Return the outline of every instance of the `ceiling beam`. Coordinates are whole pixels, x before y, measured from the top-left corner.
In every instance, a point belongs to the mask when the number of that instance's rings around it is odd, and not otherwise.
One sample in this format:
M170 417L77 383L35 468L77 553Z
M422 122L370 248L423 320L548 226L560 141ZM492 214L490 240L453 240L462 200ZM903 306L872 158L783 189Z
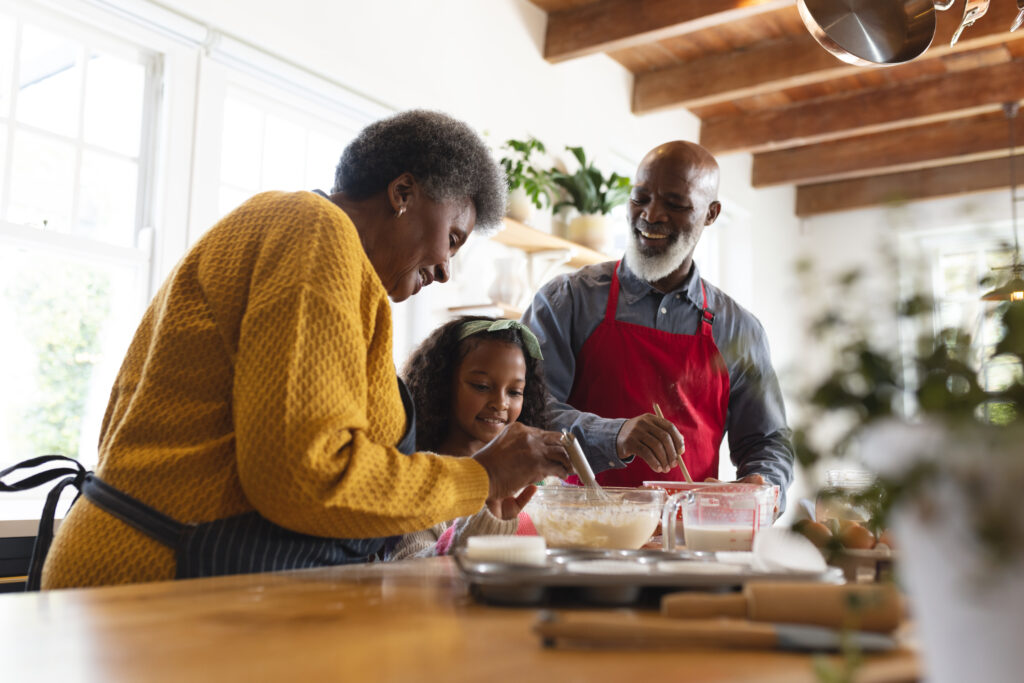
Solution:
M1009 129L1003 112L990 112L982 115L845 138L817 144L755 154L753 158L752 183L755 188L785 184L805 184L849 177L953 163L954 159L961 162L1007 155ZM1015 119L1015 137L1024 147L1024 115Z
M801 186L796 189L796 215L803 217L837 211L887 205L1005 188L1009 188L1009 174L1008 157L927 169ZM1017 177L1024 177L1024 157L1018 155L1014 159Z
M545 59L553 63L591 54L633 47L649 42L698 31L792 5L792 0L599 0L590 4L550 13L547 20L544 54Z
M1024 62L1010 61L1002 64L934 76L785 107L746 114L729 115L705 120L701 124L700 143L714 153L755 152L795 146L857 134L863 134L928 122L967 116L993 109L1004 101L1024 99Z
M639 114L675 107L696 108L855 74L865 68L843 63L822 48L807 32L756 44L746 48L690 61L672 67L636 74L633 95L633 112ZM915 63L944 56L954 52L960 53L1024 37L1008 30L1018 11L1013 2L991 3L984 17L963 33L955 48L948 45L963 16L953 10L937 13L936 34L931 46Z

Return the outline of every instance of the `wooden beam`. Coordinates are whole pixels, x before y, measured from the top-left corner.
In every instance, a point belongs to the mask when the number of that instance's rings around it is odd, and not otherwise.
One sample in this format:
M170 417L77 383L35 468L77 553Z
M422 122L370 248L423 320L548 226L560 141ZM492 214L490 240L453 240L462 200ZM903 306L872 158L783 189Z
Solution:
M593 3L548 14L544 55L549 62L557 62L596 53L627 48L649 42L702 30L791 5L793 0L599 0Z
M1009 175L1008 158L1002 158L863 178L851 179L798 187L796 194L796 215L803 217L831 212L892 204L999 189L1009 187ZM1024 177L1024 156L1015 156L1015 170L1018 177Z
M640 114L675 107L695 108L855 74L865 68L842 63L818 45L807 32L776 40L767 41L725 54L714 55L663 69L636 74L633 97L633 112ZM935 39L929 49L914 62L938 58L954 52L960 53L1017 39L1024 39L1024 35L1008 32L1009 28L1018 11L1013 2L991 3L984 17L963 33L955 48L948 44L962 17L962 13L953 10L938 13Z
M898 129L879 133L857 136L811 145L755 154L753 158L752 183L755 188L784 184L805 184L856 176L948 164L1006 155L1008 146L1008 129L1005 115L1001 112L992 112L978 116ZM1015 137L1024 147L1024 115L1015 120Z
M910 82L900 82L879 89L865 90L781 108L714 118L701 122L700 143L714 153L769 150L795 146L841 137L972 115L996 108L1004 101L1024 99L1024 61L1011 61L1003 64L928 77Z

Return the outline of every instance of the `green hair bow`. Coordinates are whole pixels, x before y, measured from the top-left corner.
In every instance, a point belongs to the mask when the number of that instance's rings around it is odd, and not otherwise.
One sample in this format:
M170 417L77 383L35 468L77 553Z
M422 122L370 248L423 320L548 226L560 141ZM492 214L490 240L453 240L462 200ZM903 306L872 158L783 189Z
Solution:
M506 319L499 319L494 321L488 320L476 320L468 321L461 326L458 337L459 341L473 335L485 332L494 332L511 329L519 332L523 340L523 344L527 353L536 360L543 360L538 339L529 328L516 320Z

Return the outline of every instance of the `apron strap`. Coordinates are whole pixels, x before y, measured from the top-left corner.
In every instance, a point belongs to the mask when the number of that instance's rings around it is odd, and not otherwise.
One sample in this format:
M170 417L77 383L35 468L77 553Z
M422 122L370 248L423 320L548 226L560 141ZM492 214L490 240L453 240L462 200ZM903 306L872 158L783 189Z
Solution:
M712 336L712 325L715 318L715 315L712 309L707 306L707 298L705 285L703 279L701 279L702 302L702 306L700 326L700 331L704 336Z
M57 504L65 488L73 486L93 504L138 530L173 548L184 529L184 525L130 496L110 486L88 471L77 460L59 455L46 455L27 460L0 471L0 492L26 491L64 476L47 494L36 538L33 547L26 584L26 591L40 591L42 570L54 536L54 523ZM25 470L60 461L71 463L74 467L62 467L50 469L11 483L3 483L3 478L19 470Z
M6 492L23 491L34 488L69 474L51 489L46 498L31 556L25 591L36 591L40 590L42 569L54 535L54 521L57 504L64 489L70 485L81 491L81 485L88 472L77 460L59 455L44 455L21 462L0 471L0 480L18 470L25 470L60 461L71 463L74 467L63 467L47 470L9 484L0 481L0 491Z
M607 321L614 322L617 309L617 301L620 287L619 285L618 270L621 263L621 258L615 265L613 271L610 290L606 308L605 319Z
M174 549L186 525L164 514L152 507L102 481L92 473L87 473L82 483L81 492L89 501L126 524L168 546Z

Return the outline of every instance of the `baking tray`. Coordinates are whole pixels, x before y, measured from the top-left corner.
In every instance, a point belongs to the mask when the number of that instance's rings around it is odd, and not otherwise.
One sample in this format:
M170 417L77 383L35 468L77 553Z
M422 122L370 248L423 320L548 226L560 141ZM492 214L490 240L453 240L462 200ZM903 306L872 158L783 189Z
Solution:
M545 565L521 565L475 560L467 556L463 547L453 553L463 578L469 583L472 594L481 601L495 604L526 605L573 603L601 605L624 605L656 600L664 592L691 589L719 591L735 590L749 581L763 580L782 581L792 580L844 583L842 569L831 567L820 573L792 572L758 572L748 565L717 561L716 553L652 550L547 549ZM616 573L610 573L601 569L614 569Z

